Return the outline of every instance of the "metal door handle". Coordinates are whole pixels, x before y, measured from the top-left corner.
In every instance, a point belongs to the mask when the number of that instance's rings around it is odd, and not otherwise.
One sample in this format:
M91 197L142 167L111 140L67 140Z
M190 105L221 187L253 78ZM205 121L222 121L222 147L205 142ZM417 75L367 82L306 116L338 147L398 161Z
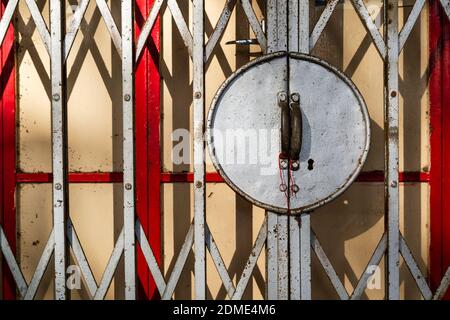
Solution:
M280 158L287 159L289 156L290 145L291 129L291 125L290 112L288 94L285 92L280 92L278 95L278 104L281 109L281 153Z
M290 124L291 130L290 145L290 149L289 156L291 161L298 161L300 157L301 148L302 144L302 130L303 132L302 117L300 107L300 97L298 93L291 94L290 113Z

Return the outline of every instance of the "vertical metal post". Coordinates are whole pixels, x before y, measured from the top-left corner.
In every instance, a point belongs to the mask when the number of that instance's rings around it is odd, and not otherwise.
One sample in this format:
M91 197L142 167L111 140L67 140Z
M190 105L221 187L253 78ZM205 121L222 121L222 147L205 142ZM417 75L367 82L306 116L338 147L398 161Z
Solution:
M266 9L266 16L267 33L266 31L267 37L267 53L269 53L277 51L277 27L276 29L277 23L277 0L267 0Z
M290 298L292 300L300 300L301 296L300 266L300 219L296 216L289 216L289 258ZM289 51L295 52L299 52L299 0L289 0L288 6L288 25Z
M206 258L205 235L205 152L203 135L204 133L204 115L205 103L204 98L205 94L204 87L204 62L205 58L204 41L204 0L194 0L193 5L193 107L194 135L194 224L195 278L195 293L197 301L206 299Z
M399 162L399 114L398 69L399 48L398 25L398 0L384 0L385 20L385 37L387 45L387 55L385 59L385 101L385 195L385 208L387 229L388 243L387 257L386 261L387 265L387 293L386 295L389 300L396 300L400 299L399 282L399 193L399 176L398 172Z
M266 298L270 300L276 300L278 295L277 293L278 289L278 261L277 232L277 215L271 212L267 212L267 233L266 256L266 294Z
M277 215L278 220L277 225L278 259L278 300L287 300L289 297L289 217L285 215ZM288 1L278 1L277 6L277 38L278 42L277 49L279 51L289 51L288 42ZM286 73L288 73L287 60L286 62ZM286 90L289 91L288 84Z
M159 70L160 36L160 19L158 15L139 59L135 56L136 63L135 82L135 145L136 153L135 158L136 204L136 214L146 234L158 264L161 264L161 205L160 201L161 193L161 164L160 153L155 151L160 149L160 113L161 109L160 96L160 74ZM143 298L154 299L159 295L155 282L142 252L138 250L136 259L137 269L137 281L142 287ZM135 13L141 12L146 21L156 0L136 0ZM141 35L143 26L136 24L135 31L136 39ZM138 299L142 299L138 291ZM152 45L155 50L149 50Z
M285 300L289 298L289 217L276 214L277 213L267 212L267 226L268 230L267 247L267 263L266 267L267 275L267 299L274 299ZM268 52L283 51L288 51L288 2L271 0L267 4L267 12ZM286 73L287 71L287 63L286 65ZM288 90L287 83L286 90Z
M67 119L65 82L66 76L64 58L64 41L65 17L64 2L57 0L51 0L50 5L51 50L51 85L52 95L51 99L52 131L52 156L53 178L53 222L55 242L54 254L55 268L55 300L64 300L67 298L66 279L65 275L66 271L67 255L66 245L65 226L68 208L67 161Z
M3 76L1 80L0 111L0 218L0 222L6 237L14 254L16 253L16 219L15 200L16 178L16 104L15 83L16 79L15 72L15 32L12 22L9 20L9 27L6 33L0 50L1 62L0 69ZM4 258L1 265L3 292L2 300L12 300L16 298L16 285L12 274ZM0 7L2 19L7 19L5 8L6 4L2 3Z
M267 231L266 254L266 299L273 300L277 299L278 295L278 257L277 234L277 215L268 211L266 216L267 222ZM271 53L277 51L277 0L267 0L266 11L267 19L266 17L267 31L267 53Z
M125 299L133 301L136 297L136 274L135 241L135 190L134 161L135 156L134 143L134 32L134 25L133 20L134 4L134 0L122 0L122 17L121 21L122 27L122 79L123 101L123 161L124 179L123 184L124 200L124 254L125 276Z
M300 269L301 279L301 300L311 300L311 262L310 231L310 216L307 212L306 214L301 214L300 219ZM309 40L310 35L309 26L309 0L299 0L299 51L302 53L310 53Z

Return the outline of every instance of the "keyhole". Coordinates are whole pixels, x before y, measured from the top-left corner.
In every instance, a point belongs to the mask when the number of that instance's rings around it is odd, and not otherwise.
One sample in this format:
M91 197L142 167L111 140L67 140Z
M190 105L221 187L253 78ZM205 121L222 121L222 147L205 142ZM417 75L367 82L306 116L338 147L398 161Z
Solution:
M312 171L314 168L314 161L313 159L309 159L308 162L308 170Z

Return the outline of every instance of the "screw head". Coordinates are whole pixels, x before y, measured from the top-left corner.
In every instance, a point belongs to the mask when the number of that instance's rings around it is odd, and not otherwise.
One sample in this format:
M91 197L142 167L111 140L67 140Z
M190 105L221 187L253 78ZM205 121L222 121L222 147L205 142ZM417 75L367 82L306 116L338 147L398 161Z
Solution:
M200 92L195 92L194 97L196 99L200 99L202 97L202 93Z
M288 161L286 160L282 160L281 159L280 164L281 169L287 169L288 167Z
M396 188L398 184L397 183L396 181L392 181L390 185L392 188Z
M60 95L58 94L54 94L53 97L54 102L55 101L59 101L60 99Z
M196 184L196 188L200 189L201 187L202 189L203 183L201 181L197 181Z
M280 102L286 102L287 100L287 96L286 92L280 92L278 95Z
M132 189L132 185L129 183L128 182L125 186L126 191L127 190L131 190Z
M57 190L61 190L62 189L62 185L60 183L56 183L58 184L55 184L55 189Z
M300 97L298 93L293 93L291 96L292 101L294 102L298 102L300 101Z
M128 102L129 101L131 101L131 95L129 94L125 94L124 96L124 100Z

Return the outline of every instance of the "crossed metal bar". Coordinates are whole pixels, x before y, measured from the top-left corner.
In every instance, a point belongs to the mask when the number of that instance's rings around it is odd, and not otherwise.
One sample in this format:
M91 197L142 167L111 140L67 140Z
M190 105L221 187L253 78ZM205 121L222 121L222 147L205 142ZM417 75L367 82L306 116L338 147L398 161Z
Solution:
M204 46L204 0L194 0L194 26L192 35L175 0L156 0L136 44L136 50L133 49L133 0L122 0L122 30L119 31L105 0L96 0L97 6L104 20L116 49L123 62L124 138L124 226L117 240L100 283L96 282L74 227L66 212L66 191L64 149L63 111L65 64L89 4L89 0L81 0L65 35L62 34L62 10L60 1L51 0L52 12L49 31L35 1L25 0L30 13L45 47L52 59L52 96L53 124L59 125L53 133L54 155L54 226L31 281L27 284L1 227L0 232L0 244L3 255L12 273L22 299L33 299L52 255L55 254L55 299L65 299L65 251L66 238L79 265L90 296L94 299L103 299L110 285L121 256L125 255L125 276L126 298L135 299L135 239L139 242L148 266L163 300L171 298L193 245L195 250L195 277L196 297L203 300L206 296L205 246L208 249L229 297L233 299L241 299L269 234L268 217L264 220L251 253L237 285L233 284L214 238L205 222L205 191L203 141L196 138L194 145L194 183L195 187L194 218L167 282L157 263L145 232L134 214L133 141L133 77L134 65L144 50L153 26L164 2L166 2L194 64L194 130L198 133L203 133L204 109L204 78L205 68L224 33L237 0L227 0L218 22L208 42ZM394 202L387 205L388 227L378 244L353 292L349 295L312 230L300 235L301 241L308 241L341 299L359 299L364 292L367 281L371 275L368 271L370 266L378 265L387 251L388 259L388 299L399 299L398 266L399 253L403 257L424 299L441 299L450 284L450 267L446 272L436 292L432 293L398 227L398 141L387 141L394 160L388 163L387 194L393 194ZM398 90L398 58L424 5L425 0L417 0L402 30L398 33L397 29L398 17L397 0L385 1L386 17L395 23L387 26L385 38L381 35L362 0L352 0L353 5L382 59L390 62L390 75L387 80L388 91ZM329 0L311 33L306 28L304 19L300 22L298 51L308 52L314 48L336 7L338 0ZM249 0L239 0L264 53L276 35L265 34ZM0 21L0 44L2 44L19 0L10 0ZM393 126L398 118L398 96L392 95L386 106L389 115L394 117ZM445 11L450 18L450 0L440 0ZM305 1L299 0L300 15L309 14L304 5ZM303 277L308 272L302 264L301 273L302 281L310 279ZM302 291L309 288L302 283Z

